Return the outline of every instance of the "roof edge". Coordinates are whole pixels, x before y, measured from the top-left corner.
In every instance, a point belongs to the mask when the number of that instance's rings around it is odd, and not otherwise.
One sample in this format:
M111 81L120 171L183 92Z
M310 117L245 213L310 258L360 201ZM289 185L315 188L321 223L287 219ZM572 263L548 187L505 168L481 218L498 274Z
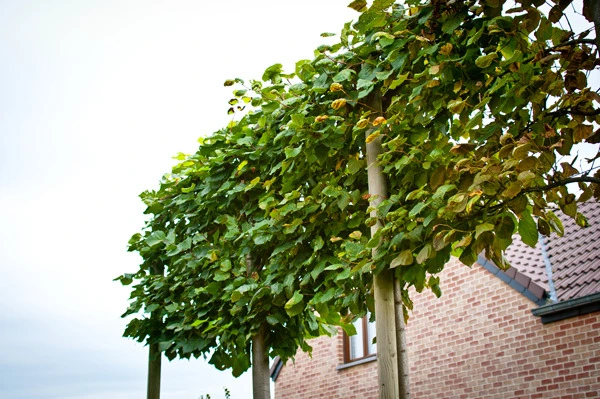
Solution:
M539 306L545 305L548 294L547 294L546 290L539 285L529 277L512 267L505 271L497 267L492 261L487 259L483 255L479 255L477 261L481 266L486 270L500 279L512 288Z
M545 324L565 319L598 311L600 311L600 292L589 295L539 307L539 308L532 309L532 314L537 317L541 317L542 324Z

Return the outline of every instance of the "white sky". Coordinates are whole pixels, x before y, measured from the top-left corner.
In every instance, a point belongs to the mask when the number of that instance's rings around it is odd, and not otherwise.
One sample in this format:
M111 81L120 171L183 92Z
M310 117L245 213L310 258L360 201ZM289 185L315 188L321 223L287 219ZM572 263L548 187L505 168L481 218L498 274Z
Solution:
M318 36L324 31L339 33L344 23L358 15L345 5L351 0L259 1L230 0L226 2L135 0L0 0L0 300L4 308L0 316L0 340L4 345L0 362L0 398L85 398L96 399L145 397L147 347L120 337L125 324L119 317L127 305L128 290L111 280L119 274L137 270L138 257L125 251L128 238L142 227L144 218L139 192L156 187L161 175L169 171L176 152L194 152L199 137L226 125L231 88L223 87L224 80L234 77L259 79L265 68L279 61L290 71L297 60L313 57L312 50L327 40ZM232 399L251 398L249 375L236 380L227 372L219 372L202 361L163 363L163 398L196 398L205 393L221 399L224 385L232 391Z

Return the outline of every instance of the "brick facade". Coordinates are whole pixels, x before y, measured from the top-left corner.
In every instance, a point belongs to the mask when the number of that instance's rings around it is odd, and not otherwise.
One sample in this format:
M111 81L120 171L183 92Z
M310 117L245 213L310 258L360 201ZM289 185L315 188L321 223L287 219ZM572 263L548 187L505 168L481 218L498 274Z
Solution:
M478 265L468 268L454 259L441 274L443 296L438 300L429 291L422 294L413 293L414 309L408 324L407 335L411 371L410 378L412 398L587 398L600 397L600 313L598 312L543 325L530 311L538 306ZM342 334L332 338L321 337L311 342L314 348L312 360L305 354L298 354L295 364L290 362L281 369L275 384L275 399L348 398L377 398L376 361L338 370L343 361Z

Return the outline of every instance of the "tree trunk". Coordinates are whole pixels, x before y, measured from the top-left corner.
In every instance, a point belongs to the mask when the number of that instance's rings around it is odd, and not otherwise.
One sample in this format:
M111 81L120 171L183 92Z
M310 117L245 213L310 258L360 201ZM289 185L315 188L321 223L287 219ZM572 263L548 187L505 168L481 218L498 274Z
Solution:
M396 322L396 337L398 356L398 368L399 390L399 397L402 399L410 399L409 368L406 335L406 326L404 318L401 285L399 279L394 279L395 314Z
M267 324L263 323L256 335L252 337L252 373L253 399L270 399L270 374L268 348L266 343L267 339L268 329ZM246 268L247 276L251 276L255 270L254 261L250 253L246 257Z
M267 327L264 323L258 334L253 337L252 342L252 368L253 390L253 399L270 399L270 373L268 351L266 344Z
M380 399L398 399L398 364L396 338L393 275L393 270L388 268L375 276L373 284L375 305L377 351L379 395ZM369 193L373 198L371 203L375 208L387 195L387 186L385 177L376 157L382 152L381 136L366 144L368 179ZM380 91L374 91L369 98L369 107L376 112L376 116L380 116L382 107ZM372 237L382 226L379 220L370 228ZM371 217L377 217L377 212L372 210ZM373 256L377 253L378 248L373 248ZM369 130L366 134L366 138L373 131Z
M147 385L147 399L160 399L161 370L161 354L158 343L149 344L148 378Z
M159 343L151 343L149 347L147 387L147 399L160 399L161 371L161 365L162 355L159 347ZM164 275L164 266L154 265L150 270L151 273L157 275ZM156 317L156 314L151 314L150 318Z

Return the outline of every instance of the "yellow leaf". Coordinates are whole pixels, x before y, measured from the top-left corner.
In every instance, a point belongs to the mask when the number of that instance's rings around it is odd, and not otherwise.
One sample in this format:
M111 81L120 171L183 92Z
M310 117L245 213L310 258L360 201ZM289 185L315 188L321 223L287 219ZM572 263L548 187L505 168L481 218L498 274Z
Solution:
M243 161L238 165L237 170L240 171L249 163L247 162L249 161L245 160Z
M450 43L448 43L440 47L439 53L443 55L450 55L451 51L452 53L453 45Z
M268 190L272 184L276 181L276 178L275 178L268 180L264 182L263 183L263 187Z
M369 123L368 119L362 119L357 122L356 127L360 129L365 128L367 127Z
M324 121L328 119L328 116L326 115L320 115L315 118L315 122L319 123Z
M456 93L461 90L462 86L462 81L459 81L455 82L454 86L453 91Z
M452 113L459 114L462 112L466 104L465 100L459 99L455 99L457 100L452 100L448 102L448 108Z
M343 86L339 83L332 83L330 87L330 91L332 92L343 91Z
M376 126L383 124L385 124L387 122L385 118L381 116L376 118L373 121L373 125Z
M379 130L371 134L366 138L366 142L367 144L372 142L374 140L380 135L380 131Z
M344 99L336 99L331 103L332 108L336 110L341 108L346 105L346 100Z
M353 232L349 234L349 237L353 239L360 239L362 236L362 232L358 231L353 231Z

